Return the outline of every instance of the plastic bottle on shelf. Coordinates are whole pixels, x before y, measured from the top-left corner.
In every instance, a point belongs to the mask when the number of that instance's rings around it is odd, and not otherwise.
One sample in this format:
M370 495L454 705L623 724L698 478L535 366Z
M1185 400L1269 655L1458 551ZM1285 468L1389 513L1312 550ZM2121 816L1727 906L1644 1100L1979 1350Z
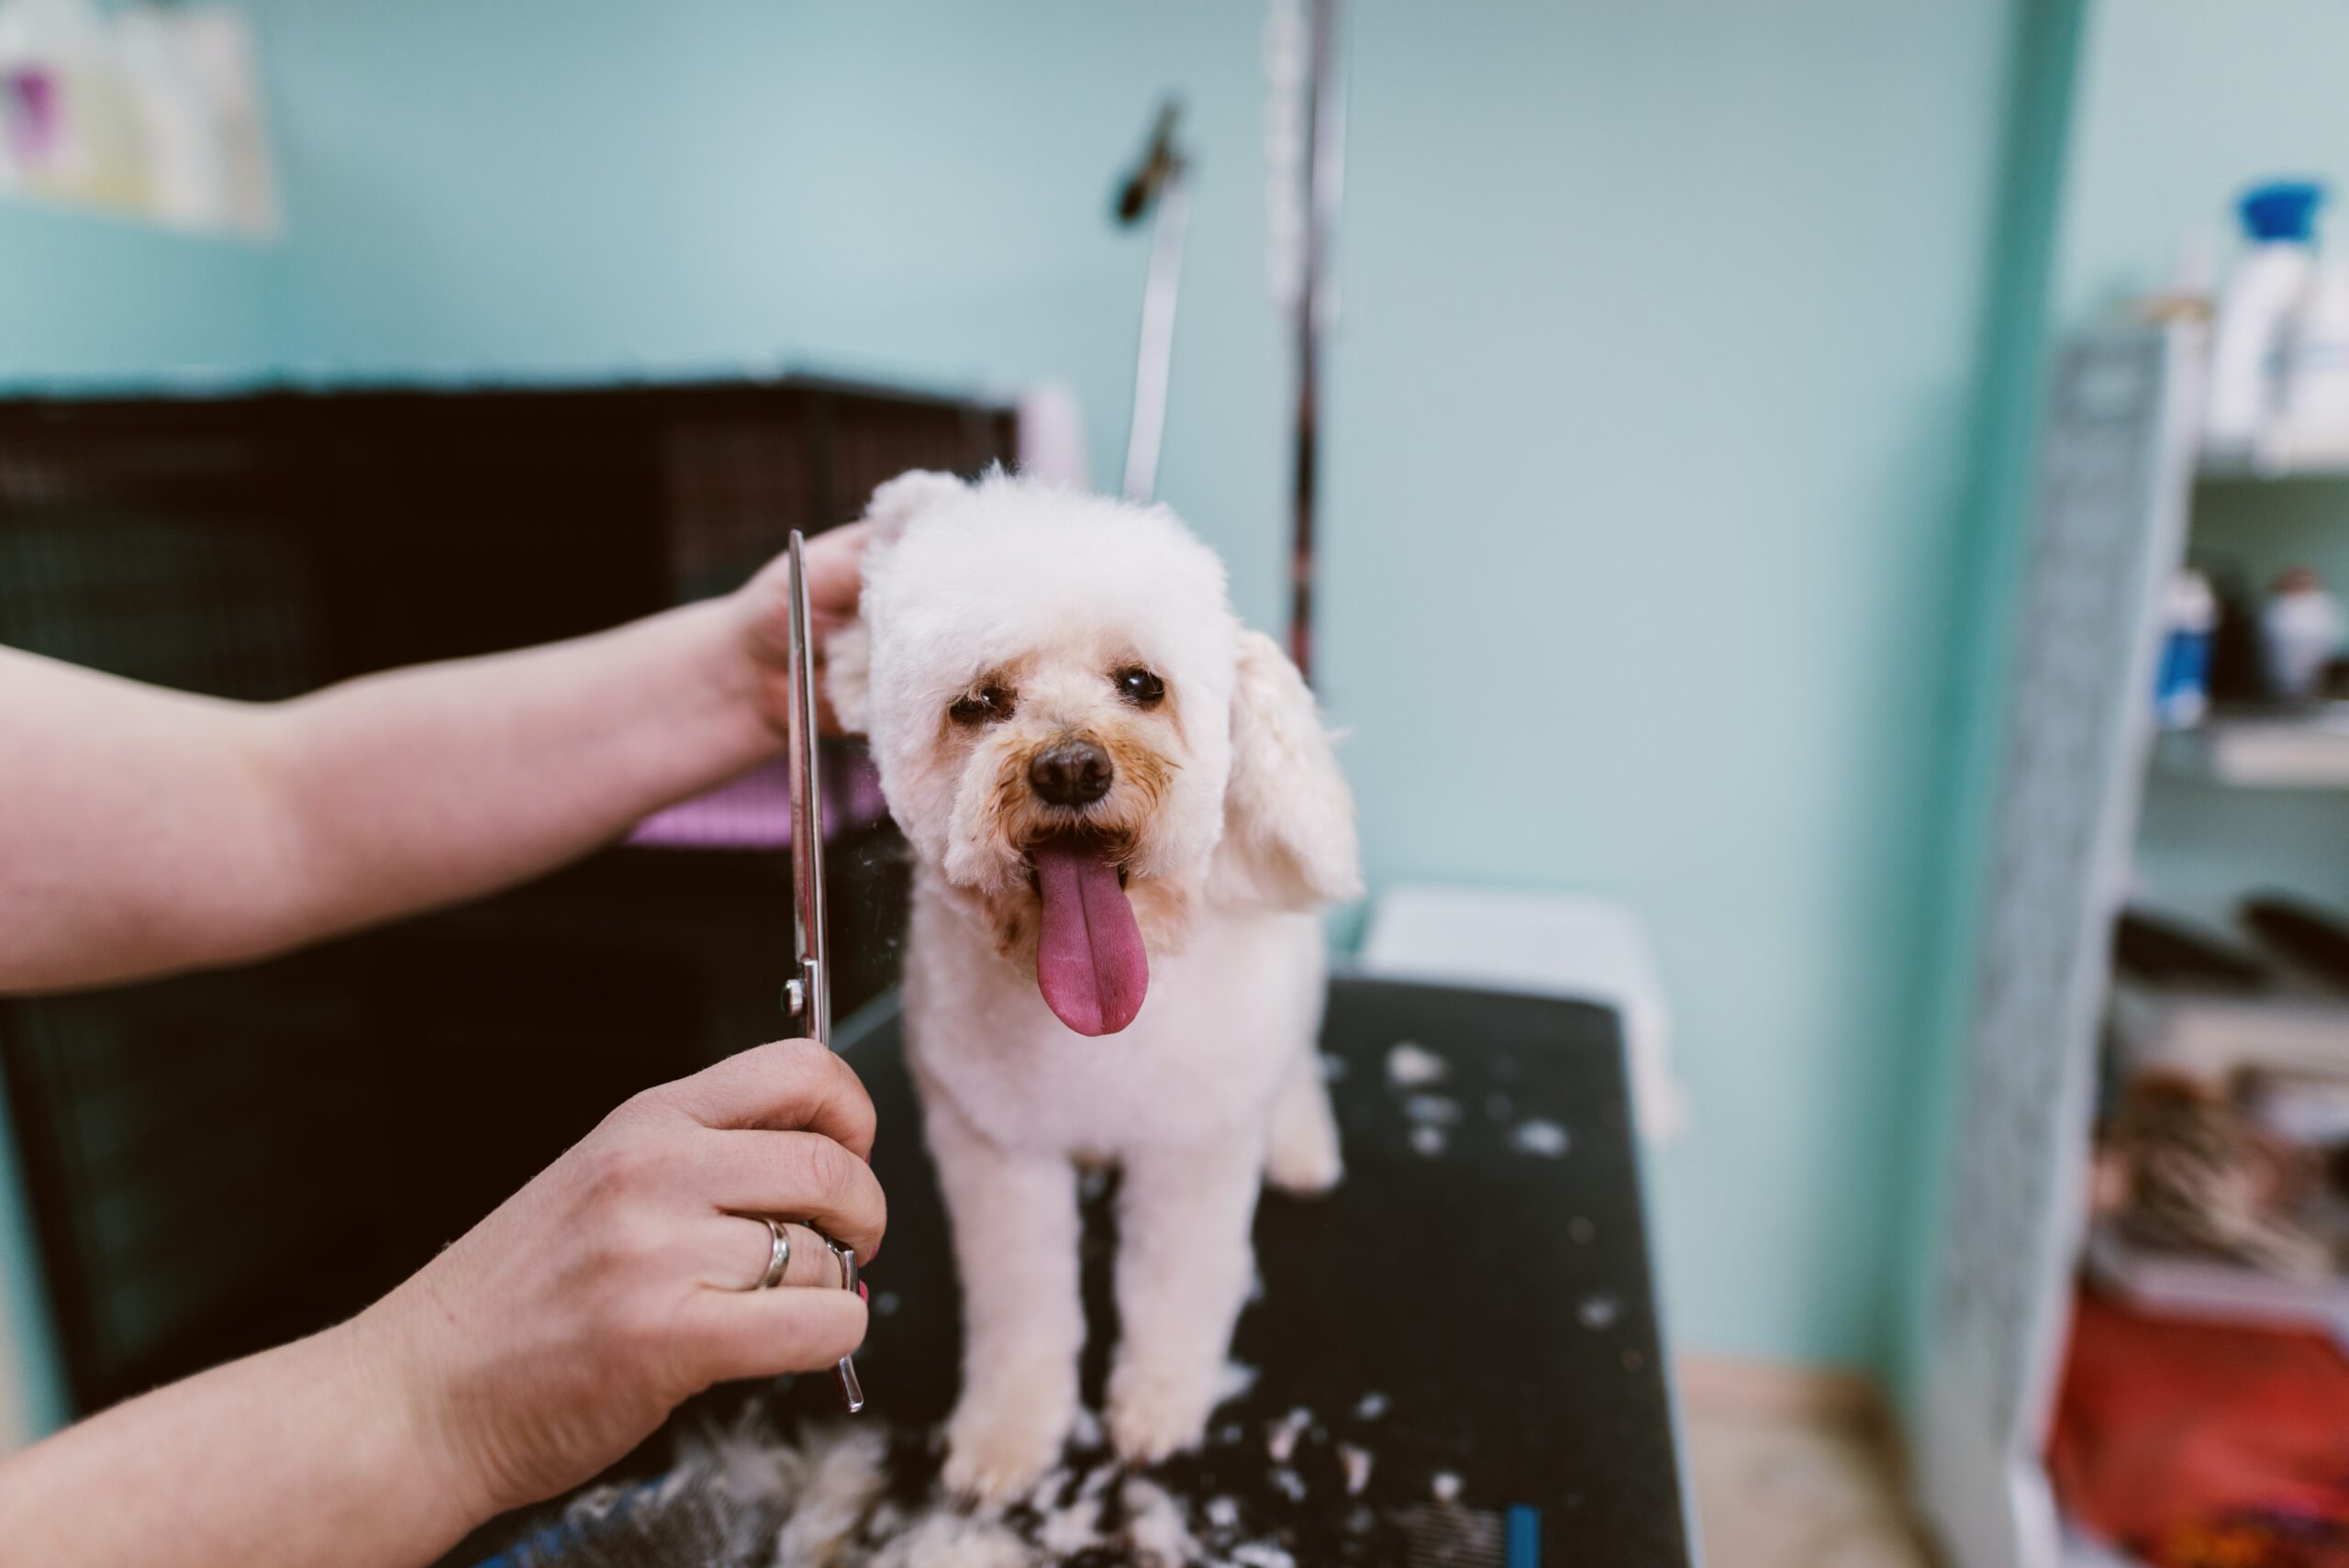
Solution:
M2206 444L2221 450L2248 453L2268 431L2277 411L2279 363L2288 328L2308 295L2314 269L2313 223L2324 190L2313 182L2276 182L2254 187L2240 199L2239 211L2252 244L2228 282L2217 312L2204 420Z
M2181 569L2173 579L2163 603L2164 635L2157 674L2155 702L2158 723L2165 728L2187 728L2199 724L2207 715L2209 705L2208 673L2210 647L2218 618L2217 600L2208 579L2199 572Z
M2285 572L2277 580L2263 613L2261 626L2272 695L2288 703L2304 703L2315 696L2326 666L2340 650L2344 629L2341 607L2312 569L2302 565Z
M2288 462L2337 463L2349 455L2349 258L2328 250L2320 254L2303 306L2290 330L2284 373L2282 417L2277 441L2279 455ZM2339 225L2331 225L2331 238L2339 239Z

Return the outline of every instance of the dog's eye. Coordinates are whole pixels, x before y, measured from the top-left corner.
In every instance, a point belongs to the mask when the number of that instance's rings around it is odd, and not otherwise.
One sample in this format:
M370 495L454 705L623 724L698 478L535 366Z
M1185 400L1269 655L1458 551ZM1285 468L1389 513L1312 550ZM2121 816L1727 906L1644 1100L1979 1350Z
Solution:
M1133 667L1119 672L1116 678L1116 684L1121 695L1136 706L1146 709L1156 706L1164 697L1166 688L1162 679L1146 668Z
M958 724L974 725L1008 718L1013 711L1014 700L1010 693L999 685L990 684L956 701L950 708L950 717Z

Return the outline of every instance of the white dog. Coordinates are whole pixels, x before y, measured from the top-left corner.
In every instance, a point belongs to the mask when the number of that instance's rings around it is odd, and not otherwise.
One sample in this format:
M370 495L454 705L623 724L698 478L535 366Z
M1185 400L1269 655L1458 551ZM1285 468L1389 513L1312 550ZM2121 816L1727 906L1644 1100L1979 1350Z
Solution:
M1079 1162L1122 1166L1116 1288L1123 1334L1108 1394L1108 1428L1121 1456L1146 1462L1197 1443L1218 1396L1230 1335L1252 1279L1251 1224L1262 1180L1296 1191L1326 1191L1341 1174L1338 1138L1314 1048L1325 987L1319 906L1360 888L1352 801L1307 687L1275 644L1236 621L1219 561L1170 514L995 474L975 484L912 472L874 493L859 624L832 639L827 688L845 726L869 733L884 792L918 859L905 988L907 1048L955 1236L967 1328L962 1398L949 1426L948 1485L982 1499L1021 1492L1054 1463L1079 1412Z

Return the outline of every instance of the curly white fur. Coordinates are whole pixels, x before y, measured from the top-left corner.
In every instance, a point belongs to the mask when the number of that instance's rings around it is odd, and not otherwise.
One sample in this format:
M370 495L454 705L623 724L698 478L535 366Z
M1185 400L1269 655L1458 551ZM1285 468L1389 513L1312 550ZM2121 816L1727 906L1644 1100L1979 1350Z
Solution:
M905 990L908 1048L954 1229L967 1324L963 1398L950 1425L949 1484L982 1498L1011 1497L1046 1473L1078 1414L1077 1362L1082 1344L1075 1161L1114 1161L1124 1168L1117 1284L1123 1334L1109 1389L1109 1434L1122 1456L1143 1462L1197 1443L1218 1394L1231 1329L1252 1278L1250 1229L1261 1181L1321 1191L1341 1173L1336 1132L1314 1053L1325 977L1318 906L1360 890L1352 802L1308 690L1271 639L1242 628L1230 606L1222 565L1172 514L994 474L974 486L918 472L885 484L874 495L860 625L830 646L828 691L845 723L869 733L885 795L918 861ZM1113 838L1150 961L1148 995L1130 1027L1104 1040L1072 1033L1039 995L1035 962L1038 898L1026 851L1068 814L1040 806L1023 784L1028 760L1074 735L1100 744L1116 762L1116 784L1083 815L1085 828ZM1120 670L1152 671L1166 692L1147 712L1119 696ZM949 713L981 690L1001 694L995 717L978 726Z

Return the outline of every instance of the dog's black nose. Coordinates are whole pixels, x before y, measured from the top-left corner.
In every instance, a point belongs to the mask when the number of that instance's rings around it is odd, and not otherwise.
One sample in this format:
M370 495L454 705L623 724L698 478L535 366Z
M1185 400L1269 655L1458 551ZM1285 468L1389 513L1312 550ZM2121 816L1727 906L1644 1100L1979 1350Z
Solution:
M1082 739L1058 742L1037 755L1029 767L1029 781L1038 795L1052 805L1073 807L1092 804L1109 793L1115 771L1108 754L1097 744Z

